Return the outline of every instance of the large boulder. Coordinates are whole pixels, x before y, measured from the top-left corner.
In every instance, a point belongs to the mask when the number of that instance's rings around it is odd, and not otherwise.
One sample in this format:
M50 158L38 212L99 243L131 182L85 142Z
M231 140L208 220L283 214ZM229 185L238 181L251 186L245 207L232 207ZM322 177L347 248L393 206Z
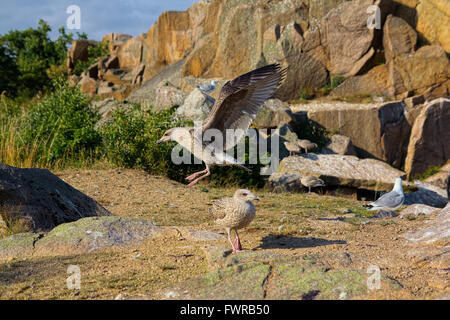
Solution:
M450 10L447 2L440 0L429 0L425 1L417 0L396 0L395 3L396 7L394 13L395 15L404 19L419 32L419 40L423 43L428 43L437 44L443 47L447 53L450 53L450 30L448 27L450 24Z
M285 173L297 173L300 175L306 175L318 177L325 181L328 186L338 186L362 189L375 190L391 190L393 186L395 179L399 177L405 177L405 173L390 166L384 162L373 159L360 159L354 156L345 156L333 154L326 155L320 154L309 153L284 158L279 165L278 172Z
M401 167L406 154L409 138L411 128L405 116L407 107L403 102L376 103L363 104L359 103L348 103L338 102L334 103L322 102L313 102L306 104L291 105L291 109L294 113L301 112L306 112L309 120L331 132L336 132L350 138L357 152L359 157L374 157L387 162L397 168Z
M394 16L393 15L389 15L386 20L383 31L383 44L385 56L386 61L390 61L396 57L403 54L407 54L414 53L417 42L417 34L411 26L406 22L402 19Z
M120 246L125 246L133 243L164 234L165 229L157 226L148 221L121 217L110 216L108 217L91 217L80 219L74 222L61 224L53 229L35 244L35 252L42 255L53 254L84 253L105 247Z
M367 23L368 16L367 10L370 6L375 4L375 1L370 0L346 1L330 11L324 19L322 23L323 27L321 31L321 41L322 45L325 49L327 58L327 68L331 74L335 74L345 76L351 76L356 74L374 54L375 50L371 48L374 37L374 29L368 28Z
M155 93L155 98L153 106L155 111L158 111L180 106L183 104L186 97L186 93L174 85L167 81L162 81L157 87Z
M450 159L440 170L440 171L425 179L425 182L445 190L447 190L447 197L450 197Z
M28 230L48 230L62 223L74 221L84 217L111 215L108 211L91 198L72 187L56 176L49 171L44 169L30 168L25 169L12 167L4 164L0 164L0 197L1 215L5 218L8 214L8 218L18 221Z
M255 128L262 129L276 128L281 123L289 123L293 121L293 117L292 113L289 108L288 104L277 99L269 99L262 105L257 115L252 124Z
M356 157L356 152L351 141L348 137L342 135L336 134L335 134L330 137L330 140L328 144L323 148L322 147L321 153L326 154L330 154L351 155L355 155Z
M203 121L207 117L211 110L213 105L214 104L212 100L207 98L200 90L196 88L188 95L181 106L176 110L175 115L182 119L186 119L196 121Z
M353 76L348 78L330 92L330 97L334 99L362 98L370 96L378 96L383 98L388 96L388 83L389 75L387 66L383 64L374 67L364 74Z
M428 226L414 230L409 231L401 235L404 239L405 238L415 244L430 245L431 244L439 246L443 246L447 245L450 240L450 204L448 204L431 222ZM450 266L447 259L447 268Z
M425 171L430 167L437 166L442 166L450 157L450 100L441 98L429 102L425 105L420 114L416 119L412 128L411 135L408 147L408 153L405 162L405 170L410 178Z
M412 192L405 195L405 199L404 204L408 205L413 204L423 204L428 205L433 207L442 208L448 203L447 190L443 189L422 181L415 181L414 183L417 187L419 191Z
M237 255L229 255L227 248L216 246L209 246L204 249L210 266L211 271L180 283L175 286L172 285L159 291L159 297L163 299L222 299L226 300L257 299L301 299L306 300L349 299L361 297L369 294L367 288L368 276L365 270L360 270L354 265L351 257L347 253L341 252L305 255L302 260L295 255L267 250L245 251ZM323 239L292 237L277 237L271 240L272 244L289 242L289 244L299 247L310 247L334 243ZM400 290L402 286L382 274L380 290L388 292ZM335 246L340 245L337 240Z
M414 53L407 53L399 55L388 61L389 77L388 83L389 87L389 95L393 97L402 97L410 92L418 94L423 93L435 86L444 85L450 76L450 64L446 53L442 47L434 45L429 46L424 46L420 48Z

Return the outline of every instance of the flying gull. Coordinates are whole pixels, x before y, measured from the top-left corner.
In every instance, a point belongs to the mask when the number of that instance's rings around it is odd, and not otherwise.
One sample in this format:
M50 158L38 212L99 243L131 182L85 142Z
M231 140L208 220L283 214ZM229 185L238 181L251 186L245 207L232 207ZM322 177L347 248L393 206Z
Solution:
M298 140L298 144L301 148L305 149L305 150L307 154L309 149L313 149L317 148L317 144L313 143L310 141L306 139L302 140L300 139Z
M197 86L197 88L204 92L209 93L215 90L216 86L216 81L214 80L212 80L211 83L207 84L205 84Z
M245 227L254 219L256 210L252 200L259 200L259 198L250 191L245 189L238 189L232 198L224 198L214 201L212 207L208 210L213 216L217 225L224 227L227 233L229 242L232 246L234 253L242 251L242 247L237 230ZM236 237L233 242L231 238L231 230L235 230Z
M271 64L249 72L225 83L220 92L218 97L213 106L211 112L203 122L201 128L189 127L168 129L157 143L168 141L175 141L191 152L196 157L206 163L206 169L195 173L186 178L190 182L187 186L192 186L200 180L210 175L210 166L215 165L223 166L228 165L239 166L247 171L251 171L224 151L235 146L245 134L251 123L255 119L259 109L267 99L271 98L283 80L286 74L286 69L281 69L280 64ZM222 141L207 141L207 136L212 132L221 133ZM226 132L229 128L235 131L232 139L228 138Z
M321 179L315 177L309 176L302 176L300 180L303 186L310 188L308 193L311 193L311 188L315 187L324 186L325 186L325 182Z
M398 177L395 181L395 185L392 191L383 195L377 200L371 203L362 206L370 209L371 211L384 209L389 210L395 210L399 208L403 203L405 198L402 187L402 179Z

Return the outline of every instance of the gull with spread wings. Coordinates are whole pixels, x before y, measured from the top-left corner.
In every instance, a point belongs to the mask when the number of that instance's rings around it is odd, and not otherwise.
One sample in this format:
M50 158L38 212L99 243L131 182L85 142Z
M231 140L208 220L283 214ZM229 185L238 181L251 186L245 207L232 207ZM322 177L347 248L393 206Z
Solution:
M210 165L230 165L237 166L249 171L250 170L224 151L235 146L245 134L251 123L255 119L259 109L267 99L270 99L281 84L285 77L287 69L282 69L279 64L272 64L254 70L225 83L220 92L218 98L215 102L211 112L203 122L201 128L197 129L193 127L175 128L167 130L157 144L167 141L175 141L191 152L196 157L205 163L206 168L187 177L190 182L188 186L192 186L200 180L210 175ZM228 130L233 130L233 135L226 134ZM221 139L217 139L219 134Z

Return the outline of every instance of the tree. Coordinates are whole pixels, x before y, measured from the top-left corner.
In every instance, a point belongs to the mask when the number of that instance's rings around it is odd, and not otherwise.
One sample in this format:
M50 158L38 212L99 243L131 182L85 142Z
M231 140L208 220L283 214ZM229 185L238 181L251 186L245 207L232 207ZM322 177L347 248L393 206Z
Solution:
M73 39L73 33L66 34L64 27L59 28L59 36L55 42L49 38L50 26L41 18L36 29L30 28L22 31L18 30L13 30L4 35L0 36L0 59L1 63L0 70L2 74L0 77L0 92L5 90L11 95L31 97L38 92L51 86L51 80L46 71L52 66L59 66L64 64L67 53L67 49Z

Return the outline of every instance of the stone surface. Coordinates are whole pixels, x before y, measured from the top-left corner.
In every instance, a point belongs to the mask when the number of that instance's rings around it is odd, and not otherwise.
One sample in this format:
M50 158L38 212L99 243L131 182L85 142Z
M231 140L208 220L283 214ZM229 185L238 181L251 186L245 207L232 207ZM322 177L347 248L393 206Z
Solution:
M439 172L425 179L424 181L437 187L441 189L447 190L447 197L450 197L450 159L440 170Z
M276 172L269 176L268 187L274 192L298 192L302 189L302 185L300 180L302 175L295 173L284 172L284 173Z
M156 94L156 90L161 82L167 81L177 87L181 86L181 70L183 63L182 59L181 61L175 63L162 69L159 73L155 75L149 80L144 82L140 87L135 90L127 97L127 101L143 104L141 105L145 106L149 106L153 105L155 100Z
M6 238L0 239L0 260L4 260L21 258L29 256L33 254L35 242L39 239L40 235L36 233L21 233L10 236Z
M333 254L311 255L300 257L268 250L244 251L237 255L229 255L229 251L222 247L210 246L205 248L206 254L213 270L196 278L181 283L175 287L169 287L161 290L160 295L163 299L291 299L311 300L316 299L349 299L367 294L367 275L365 271L352 269L352 261L348 254ZM398 284L382 275L381 277L382 287L386 290L396 290L400 288ZM331 267L331 262L337 267Z
M423 204L428 205L433 207L442 208L448 203L447 192L445 189L441 189L437 187L427 183L419 181L414 182L417 187L418 187L418 191L406 194L404 204L408 205L411 204Z
M413 28L406 22L402 19L392 15L388 15L383 28L383 44L385 56L386 61L390 61L396 57L403 54L407 54L414 53L417 42L417 34Z
M330 141L323 149L322 147L321 153L326 154L352 155L356 155L356 152L351 141L348 137L342 135L336 134L331 136Z
M450 76L450 66L448 57L442 47L434 45L435 46L424 46L420 48L413 54L403 54L396 57L388 63L389 75L388 86L389 84L389 95L393 97L402 97L405 93L412 92L416 94L424 93L428 88L438 85L447 81Z
M291 110L295 113L302 112L306 112L309 120L331 132L336 132L350 138L357 152L359 157L374 157L387 162L397 168L401 167L406 155L407 148L409 140L410 126L405 116L405 104L400 101L395 102L362 104L356 103L346 103L312 102L308 104L297 104L291 106ZM364 130L362 130L361 124L364 124Z
M324 19L323 23L323 30L321 30L321 44L325 47L327 59L327 68L331 74L346 76L351 76L356 74L374 54L373 48L371 49L372 42L374 38L374 29L367 28L367 20L368 16L366 12L369 7L374 4L374 1L368 0L353 1L345 2L330 11Z
M375 96L388 97L388 81L389 75L387 66L384 64L376 66L363 75L358 75L350 77L344 81L337 87L330 92L330 97L335 99L354 98L368 96Z
M308 153L285 158L280 163L278 172L285 173L297 173L301 175L308 175L318 177L323 180L329 186L340 186L373 190L391 190L394 182L396 178L405 176L404 172L391 167L387 164L381 161L373 159L360 159L354 156L345 156L332 154L328 155Z
M30 168L24 169L12 167L4 164L0 164L0 203L3 211L2 215L9 214L13 214L14 218L28 222L27 226L29 230L48 230L62 223L74 221L84 217L110 215L108 211L91 198L72 187L56 176L49 171L44 169Z
M107 217L90 217L81 219L74 222L62 224L53 229L35 244L35 253L42 255L46 255L76 253L84 253L105 247L122 246L164 234L168 230L156 226L150 222L143 220L128 218L111 216Z
M409 216L409 215L414 216L424 215L428 215L441 210L438 208L422 204L413 204L402 210L400 214L400 217Z
M450 125L450 100L441 98L431 101L426 104L419 115L416 119L412 128L410 140L408 147L408 153L405 162L405 170L410 178L422 173L426 171L429 167L438 166L443 166L450 157Z
M156 111L164 110L183 105L186 95L183 91L167 81L162 81L157 87L155 91L155 98L153 108Z
M176 110L175 115L182 119L187 119L195 121L203 121L207 117L211 110L213 105L213 102L207 99L205 96L199 89L195 88L186 98L181 106Z
M262 106L259 111L255 119L252 124L255 128L262 129L276 128L281 123L289 123L293 121L293 117L287 103L285 103L277 99L268 99Z

